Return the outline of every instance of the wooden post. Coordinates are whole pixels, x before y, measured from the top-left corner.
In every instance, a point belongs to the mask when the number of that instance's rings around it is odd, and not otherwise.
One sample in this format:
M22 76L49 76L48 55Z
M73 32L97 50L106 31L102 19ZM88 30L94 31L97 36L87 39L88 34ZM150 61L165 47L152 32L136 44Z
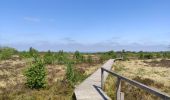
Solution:
M116 100L121 100L121 80L118 76L116 86Z
M122 92L120 92L120 100L124 100L124 93Z
M103 91L104 87L104 71L102 67L101 69L101 88Z

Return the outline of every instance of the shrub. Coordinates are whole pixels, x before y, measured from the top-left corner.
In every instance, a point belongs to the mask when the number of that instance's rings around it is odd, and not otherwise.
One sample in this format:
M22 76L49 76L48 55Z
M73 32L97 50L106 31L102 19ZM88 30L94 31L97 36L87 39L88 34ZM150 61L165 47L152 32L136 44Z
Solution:
M3 47L5 48L0 48L0 59L4 60L12 58L10 57L18 52L16 51L18 50L13 49L15 48Z
M74 81L73 79L74 84L75 84L84 80L84 78L85 80L87 76L82 73L82 72L75 69L74 70Z
M145 54L144 55L144 59L152 59L153 58L153 54L149 53Z
M156 58L162 58L162 54L159 52L157 53L156 54Z
M75 86L73 85L85 79L86 77L86 75L85 75L79 71L75 69L73 65L71 65L73 64L69 62L67 65L66 76L66 78L70 85Z
M139 58L142 59L152 59L154 56L152 52L139 52Z
M35 59L35 63L32 64L31 67L29 67L26 71L24 75L25 75L27 80L26 84L28 87L37 89L45 87L46 83L46 69L44 65L44 64L40 58L33 58Z
M74 82L74 71L73 67L71 63L68 63L67 66L66 74L66 78L72 85Z
M34 49L35 48L30 47L28 53L27 51L23 51L19 53L19 56L22 58L30 58L35 56L38 57L38 50Z
M127 52L123 49L121 53L124 61L126 60L130 60L128 58L128 53L125 53Z
M65 63L65 59L64 56L59 56L57 60L58 64L64 64Z
M35 48L30 47L29 52L30 56L33 57L38 56L38 50L34 49Z
M28 53L30 52L23 51L19 53L19 56L22 58L31 58L32 56Z
M93 63L93 61L92 56L88 55L87 60L87 61L89 64Z
M74 55L73 56L76 62L77 63L81 63L85 61L85 59L83 55L78 51L75 51Z
M140 52L139 53L139 59L143 59L144 57L144 55L142 51Z
M107 60L116 58L116 53L114 51L111 51L101 54L100 58L100 62L102 62L102 63Z
M101 55L100 56L99 60L102 64L105 60L107 60L106 56L103 54Z
M53 64L55 59L54 58L53 52L52 54L50 50L44 55L44 63L47 64Z
M110 59L116 58L116 53L114 51L110 51L106 54L108 55Z
M163 55L164 58L170 58L170 52L164 52Z
M61 50L53 56L55 57L55 58L57 62L57 64L66 64L68 61L69 60L68 57L67 53L66 53Z
M79 59L81 55L79 51L75 51L74 56L75 59Z

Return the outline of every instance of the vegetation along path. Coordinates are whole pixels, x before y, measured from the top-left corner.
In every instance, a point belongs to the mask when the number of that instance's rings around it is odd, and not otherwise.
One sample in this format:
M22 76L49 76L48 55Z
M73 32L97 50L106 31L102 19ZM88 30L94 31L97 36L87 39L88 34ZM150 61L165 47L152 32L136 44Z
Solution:
M106 100L110 99L101 89L101 70L100 68L90 76L78 86L76 87L74 91L76 99L79 100ZM109 70L111 69L114 62L114 59L111 59L107 61L102 67ZM104 73L104 79L105 81L108 75L108 73Z

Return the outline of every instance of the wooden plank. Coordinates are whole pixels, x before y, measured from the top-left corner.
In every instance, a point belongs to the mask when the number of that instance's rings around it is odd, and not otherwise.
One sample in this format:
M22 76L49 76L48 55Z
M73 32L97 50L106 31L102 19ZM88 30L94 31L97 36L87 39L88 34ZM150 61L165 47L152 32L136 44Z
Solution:
M121 100L121 95L120 97L121 93L120 95L121 89L121 79L119 78L117 78L116 87L116 100ZM113 89L113 91L114 91L114 90Z
M76 99L79 100L110 100L110 98L102 91L101 86L101 68L100 68L90 76L79 85L76 87L74 91ZM109 70L111 69L114 62L114 59L111 59L107 61L102 67ZM103 82L105 81L108 75L108 73L106 72L102 73L104 74L103 77Z
M101 89L104 89L104 70L101 70Z
M124 100L124 93L122 91L120 94L120 100Z

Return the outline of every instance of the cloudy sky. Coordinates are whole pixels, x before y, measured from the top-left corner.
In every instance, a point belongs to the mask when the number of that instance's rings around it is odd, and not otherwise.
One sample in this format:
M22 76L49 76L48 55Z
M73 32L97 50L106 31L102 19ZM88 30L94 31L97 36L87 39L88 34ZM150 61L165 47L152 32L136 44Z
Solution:
M66 51L73 51L77 50L84 51L98 51L119 50L123 50L121 49L136 51L142 50L147 51L154 51L169 50L168 46L170 45L170 0L0 0L0 46L10 46L18 49L19 50L26 50L30 47L33 47L39 50L48 50L48 49L57 51L62 49Z

